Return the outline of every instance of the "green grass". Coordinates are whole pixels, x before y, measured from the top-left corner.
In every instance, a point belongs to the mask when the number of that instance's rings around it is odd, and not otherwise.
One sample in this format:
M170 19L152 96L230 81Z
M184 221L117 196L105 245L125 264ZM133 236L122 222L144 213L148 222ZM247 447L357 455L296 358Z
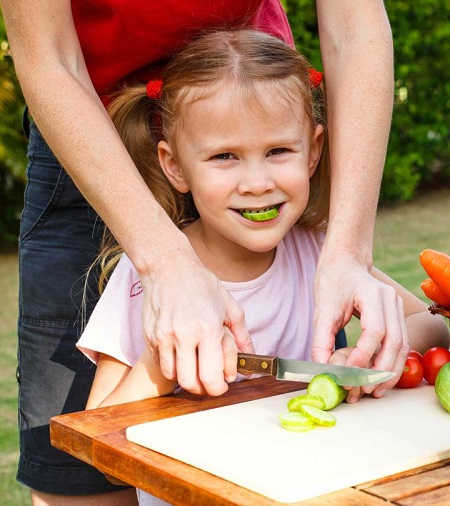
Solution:
M30 503L28 490L15 481L18 453L17 408L17 385L15 376L16 364L16 345L17 339L16 335L17 313L18 275L17 254L2 254L0 258L0 292L2 296L2 304L0 304L0 402L1 406L0 415L0 491L1 503L6 506L22 506Z
M444 189L417 198L414 202L400 205L380 208L377 219L374 255L376 266L401 283L423 300L427 301L420 288L421 281L426 277L418 258L421 251L426 248L432 248L450 253L450 189ZM16 405L17 387L15 377L16 353L17 292L18 288L17 269L17 257L13 254L0 255L0 292L2 296L2 303L0 307L0 344L1 348L0 361L0 491L1 503L5 506L21 506L29 504L28 491L15 482L15 476L18 453L17 449L18 441L16 422ZM352 321L348 328L350 340L356 339L359 332L358 322Z

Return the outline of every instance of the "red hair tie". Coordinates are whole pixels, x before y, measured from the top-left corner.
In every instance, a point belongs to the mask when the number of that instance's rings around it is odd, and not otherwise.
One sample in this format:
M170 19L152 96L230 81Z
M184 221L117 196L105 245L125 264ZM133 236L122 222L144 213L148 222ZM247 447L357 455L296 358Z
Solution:
M310 85L312 89L316 89L321 83L323 79L323 73L313 68L309 68L309 77Z
M154 99L159 99L161 98L162 88L162 80L160 79L156 79L148 82L146 88L146 93L149 98Z

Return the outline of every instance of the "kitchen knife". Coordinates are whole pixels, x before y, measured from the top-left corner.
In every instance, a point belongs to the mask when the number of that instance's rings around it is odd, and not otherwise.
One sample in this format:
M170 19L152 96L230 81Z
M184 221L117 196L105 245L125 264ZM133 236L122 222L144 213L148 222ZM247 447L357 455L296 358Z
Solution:
M241 373L254 373L262 375L271 375L281 380L297 381L302 382L309 383L313 377L319 374L326 373L331 374L338 385L345 386L359 386L372 385L382 383L394 377L395 373L387 371L318 363L288 359L282 359L275 356L268 356L238 353L238 371Z

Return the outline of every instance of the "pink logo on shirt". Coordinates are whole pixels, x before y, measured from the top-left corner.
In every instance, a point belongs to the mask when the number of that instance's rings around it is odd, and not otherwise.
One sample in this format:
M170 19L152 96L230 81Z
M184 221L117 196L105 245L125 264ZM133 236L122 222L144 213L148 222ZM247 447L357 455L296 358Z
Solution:
M133 297L134 297L142 293L143 292L143 288L141 283L142 282L138 281L137 282L133 284L130 290L130 298Z

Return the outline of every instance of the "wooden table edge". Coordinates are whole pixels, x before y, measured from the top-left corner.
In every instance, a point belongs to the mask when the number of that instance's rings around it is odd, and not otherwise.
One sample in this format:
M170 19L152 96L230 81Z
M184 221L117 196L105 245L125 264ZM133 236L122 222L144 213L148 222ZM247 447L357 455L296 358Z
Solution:
M280 506L284 504L270 499L204 471L130 442L126 438L125 431L127 427L148 421L160 419L292 392L303 389L304 385L293 382L278 381L273 378L260 378L231 385L229 392L220 398L210 397L200 398L186 393L81 412L61 415L52 418L50 422L51 441L54 446L95 467L107 475L158 496L174 504L187 505L237 506L243 504L251 504L255 506ZM376 485L421 472L426 469L419 468L303 501L291 503L291 506L347 505L347 501L373 506L391 504L373 495L369 497L368 489ZM448 465L450 461L446 460L424 467L434 469ZM93 428L87 423L90 419L102 422ZM206 484L201 490L197 483L204 480ZM155 481L148 485L150 475ZM141 453L139 460L134 459L137 453ZM129 481L130 473L135 479ZM197 482L195 487L191 484Z

